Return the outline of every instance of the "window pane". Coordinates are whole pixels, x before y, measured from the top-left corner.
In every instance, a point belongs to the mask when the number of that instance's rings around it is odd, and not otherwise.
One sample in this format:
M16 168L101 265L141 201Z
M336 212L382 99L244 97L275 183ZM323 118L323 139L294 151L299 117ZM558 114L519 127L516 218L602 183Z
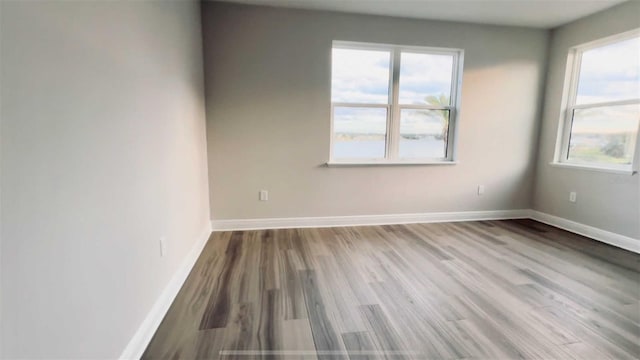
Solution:
M446 105L450 105L451 84L453 65L453 56L402 52L401 57L399 87L399 102L402 104L415 104Z
M333 157L337 159L362 158L385 158L387 123L387 112L386 108L365 108L343 107L335 107L333 117Z
M335 48L332 51L332 102L366 103L387 104L389 99L390 55L390 51L359 50Z
M570 137L568 159L573 162L610 165L618 165L631 164L635 147L638 125L640 118L640 104L613 106L574 110Z
M638 37L583 52L581 63L576 103L581 104L604 102L640 98L640 37Z
M415 110L403 109L401 112L399 154L400 158L446 158L446 152L448 132L449 114L449 110Z

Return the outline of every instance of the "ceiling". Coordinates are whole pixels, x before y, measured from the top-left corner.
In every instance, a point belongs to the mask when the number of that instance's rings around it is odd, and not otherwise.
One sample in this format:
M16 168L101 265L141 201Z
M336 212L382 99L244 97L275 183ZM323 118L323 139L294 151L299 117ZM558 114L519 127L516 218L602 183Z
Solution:
M541 28L552 28L597 12L623 2L627 0L221 0L228 2L291 8L321 10L415 18L444 20L488 24L521 26Z

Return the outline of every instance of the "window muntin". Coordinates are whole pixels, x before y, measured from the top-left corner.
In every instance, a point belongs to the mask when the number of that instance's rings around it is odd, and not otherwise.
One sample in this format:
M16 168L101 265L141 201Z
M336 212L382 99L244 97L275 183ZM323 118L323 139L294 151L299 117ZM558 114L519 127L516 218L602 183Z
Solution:
M636 150L638 146L638 133L640 125L640 30L574 48L570 53L571 78L567 88L567 103L559 149L556 156L558 162L595 168L630 171L637 168Z
M459 73L462 66L462 50L422 48L356 43L334 42L332 50L332 118L331 163L405 163L452 162L454 158L454 133L460 85Z

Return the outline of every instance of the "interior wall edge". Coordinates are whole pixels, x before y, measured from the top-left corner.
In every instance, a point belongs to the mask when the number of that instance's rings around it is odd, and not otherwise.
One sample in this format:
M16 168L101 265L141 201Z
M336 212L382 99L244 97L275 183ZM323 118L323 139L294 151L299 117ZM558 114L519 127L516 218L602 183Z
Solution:
M550 56L552 49L552 40L554 32L554 29L548 29L546 35L545 61L544 61L541 85L539 92L538 112L536 117L538 121L537 123L535 137L535 146L532 152L532 176L533 180L529 195L529 204L531 208L535 208L536 194L538 190L538 180L539 162L541 155L539 150L542 143L545 108L545 95L547 84L551 81L549 73L550 65Z
M610 232L617 233L633 239L640 239L640 208L638 204L640 200L640 177L574 168L553 166L556 160L556 149L561 146L566 147L566 143L558 144L558 139L565 121L568 68L572 68L567 64L569 52L573 47L636 29L640 26L640 2L629 1L553 29L549 43L548 64L540 138L538 148L538 158L536 166L534 195L532 209ZM576 193L579 202L569 202L570 193Z
M145 350L177 295L187 278L209 239L212 232L209 222L205 226L195 240L192 248L182 261L180 265L154 304L121 354L119 359L140 359Z
M636 253L640 254L640 239L635 239L631 237L609 231L553 215L535 210L531 209L530 212L530 218L537 221L574 233L614 246Z

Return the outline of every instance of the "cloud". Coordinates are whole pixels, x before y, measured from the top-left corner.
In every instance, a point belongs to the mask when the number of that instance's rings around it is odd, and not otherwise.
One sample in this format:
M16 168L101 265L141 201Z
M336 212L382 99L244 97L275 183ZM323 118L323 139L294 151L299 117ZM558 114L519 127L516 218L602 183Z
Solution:
M389 82L390 74L390 51L360 50L334 48L332 54L332 102L370 103L383 104L388 103Z
M425 98L429 96L438 96L442 94L449 96L451 91L451 84L453 61L452 55L440 55L402 52L401 56L400 83L400 103L406 104L421 103L426 103Z
M333 117L333 129L334 133L363 134L373 134L382 135L386 134L387 122L387 110L384 108L365 108L335 107Z
M572 128L572 133L592 134L618 133L636 132L638 128L638 124L640 120L640 105L636 104L628 105L612 106L584 109L578 109L574 111L574 116Z
M581 104L632 99L640 99L640 37L631 39L585 51L582 56L576 103Z
M334 48L332 54L332 102L387 104L389 94L391 55L390 51ZM425 98L429 96L450 95L453 60L452 55L440 55L406 52L402 52L399 83L400 91L400 103L405 104L425 103Z

